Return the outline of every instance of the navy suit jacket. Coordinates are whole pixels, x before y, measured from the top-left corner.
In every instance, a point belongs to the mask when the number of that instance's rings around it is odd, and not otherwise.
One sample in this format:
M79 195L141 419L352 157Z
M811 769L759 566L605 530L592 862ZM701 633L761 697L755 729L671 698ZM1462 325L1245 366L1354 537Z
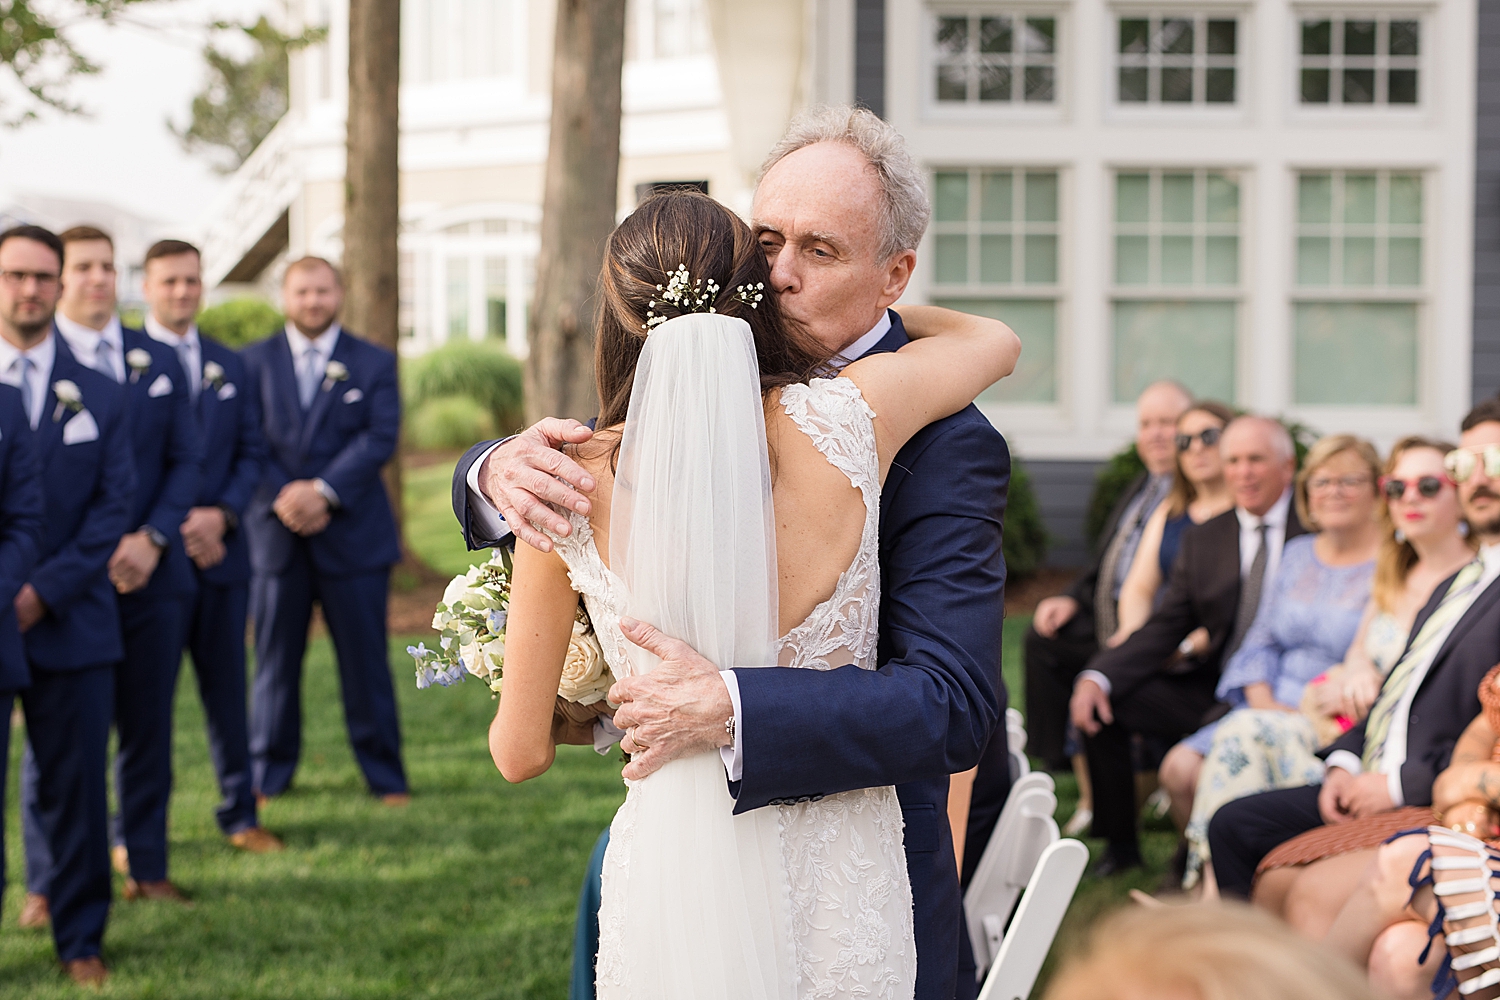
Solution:
M343 575L387 568L400 560L399 540L390 503L380 472L396 449L401 417L395 355L342 329L330 360L345 365L349 378L341 383L325 378L308 412L301 410L291 349L284 332L246 348L242 355L261 408L268 452L258 487L251 500L243 524L249 538L251 563L256 573L278 574L287 568L300 538L283 526L271 508L281 488L293 480L321 478L336 492L339 502L325 531L305 539L315 569L322 574Z
M225 373L217 385L204 381L195 409L204 451L202 474L195 506L228 508L242 524L239 530L228 531L225 536L226 556L220 564L198 572L202 580L222 587L247 582L250 576L249 546L243 525L251 498L259 482L265 455L259 397L248 380L246 366L238 353L199 332L203 365L217 364Z
M51 387L35 437L45 500L45 523L39 561L29 579L48 612L23 638L33 668L62 671L113 663L124 657L116 593L108 578L107 566L121 536L139 523L131 520L136 492L135 456L131 447L125 387L76 361L60 334L53 333L57 353L48 386L67 379L79 386L83 405L98 427L97 439L64 445L64 429L75 416L59 406Z
M145 350L150 356L150 367L139 371L127 364L126 394L137 481L127 533L149 524L170 542L150 580L136 595L151 597L191 595L196 585L192 567L184 551L179 528L198 495L201 474L202 448L184 371L174 350L138 329L123 328L123 344L127 357L135 350ZM153 387L170 385L170 390L152 395Z
M13 691L26 687L30 681L23 641L17 625L13 602L16 594L35 567L42 540L44 517L44 501L33 436L19 390L8 385L0 385L0 691Z

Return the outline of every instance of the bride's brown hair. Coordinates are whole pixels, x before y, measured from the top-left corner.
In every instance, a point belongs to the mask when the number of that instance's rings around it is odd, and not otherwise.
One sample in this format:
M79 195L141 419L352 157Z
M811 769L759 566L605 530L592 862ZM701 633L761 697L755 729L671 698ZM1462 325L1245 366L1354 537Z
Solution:
M824 374L830 356L783 321L771 283L766 255L747 225L725 206L696 191L677 191L650 196L614 230L608 240L599 284L602 300L596 335L595 373L600 408L597 427L609 427L625 421L637 363L648 336L647 313L672 318L681 313L660 295L674 272L685 266L693 282L717 282L718 298L711 303L716 313L744 319L751 329L757 353L763 393ZM763 286L759 303L754 308L736 297L736 289Z

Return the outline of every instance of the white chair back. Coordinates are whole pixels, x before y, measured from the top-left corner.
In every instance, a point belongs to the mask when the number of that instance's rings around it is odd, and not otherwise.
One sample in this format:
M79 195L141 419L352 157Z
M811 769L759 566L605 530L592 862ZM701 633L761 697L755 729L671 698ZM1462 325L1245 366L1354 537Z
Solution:
M978 1000L1025 1000L1030 994L1080 880L1089 856L1087 848L1078 840L1064 839L1051 844L1042 854L1030 879L979 995Z
M1053 815L1056 809L1053 780L1044 772L1032 772L1022 776L1013 786L964 898L965 913L978 972L982 975L998 953L1006 924L1038 861L1047 847L1059 839L1060 834Z
M1010 764L1011 778L1013 783L1031 771L1029 760L1025 752L1028 739L1022 714L1016 708L1008 708L1006 714L1007 741Z

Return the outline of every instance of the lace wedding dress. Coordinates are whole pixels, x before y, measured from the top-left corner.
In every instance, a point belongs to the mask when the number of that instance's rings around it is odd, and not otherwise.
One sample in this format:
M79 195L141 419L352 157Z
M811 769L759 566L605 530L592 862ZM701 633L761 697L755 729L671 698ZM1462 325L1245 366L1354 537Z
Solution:
M604 864L597 983L601 1000L869 997L873 1000L906 1000L913 995L916 967L911 894L903 847L901 810L893 787L865 789L734 814L721 756L713 752L672 762L646 779L629 783L628 797L614 819ZM780 666L824 670L850 663L875 669L879 602L878 530L880 489L872 413L852 381L840 378L786 387L780 403L794 423L861 493L867 510L858 551L829 598L774 645ZM586 518L570 513L573 534L553 539L591 616L607 660L618 678L642 670L640 652L618 630L621 614L634 612L622 580L602 561ZM628 425L617 484L630 475ZM634 420L643 379L639 371L630 409ZM618 499L612 517L612 536L622 522ZM619 568L621 547L612 542L611 565ZM663 324L647 341L651 346L671 324ZM738 527L719 524L716 538ZM722 594L723 601L745 599L743 594Z

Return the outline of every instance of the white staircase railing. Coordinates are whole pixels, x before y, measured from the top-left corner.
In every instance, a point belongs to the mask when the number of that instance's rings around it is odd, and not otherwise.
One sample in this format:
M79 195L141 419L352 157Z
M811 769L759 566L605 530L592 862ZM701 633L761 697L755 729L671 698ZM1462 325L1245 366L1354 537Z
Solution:
M201 240L203 275L206 286L212 288L223 280L288 209L300 189L302 177L291 139L297 123L289 113L278 123L231 178L206 215Z

